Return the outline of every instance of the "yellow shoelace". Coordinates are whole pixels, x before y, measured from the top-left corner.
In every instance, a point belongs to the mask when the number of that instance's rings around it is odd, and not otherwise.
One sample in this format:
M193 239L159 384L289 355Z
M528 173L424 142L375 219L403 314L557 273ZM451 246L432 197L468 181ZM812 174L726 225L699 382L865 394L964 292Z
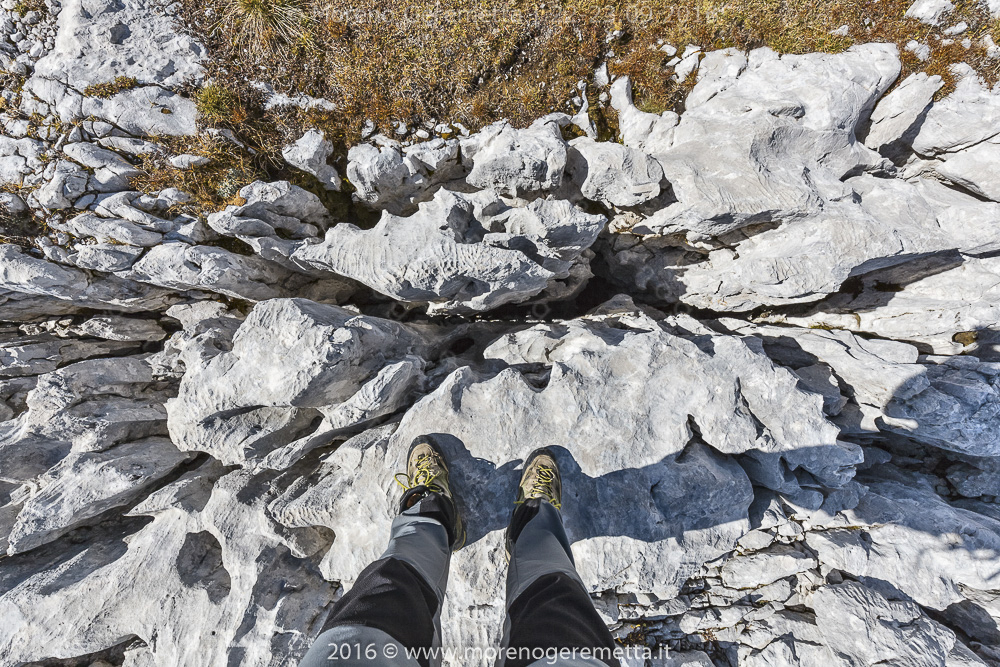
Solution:
M539 466L536 479L532 486L525 499L536 497L540 497L546 500L556 508L561 510L561 503L557 501L552 490L552 483L555 479L555 473L552 468L545 466ZM519 501L515 501L515 504L523 504L524 500Z
M424 486L430 491L437 493L444 493L444 488L433 483L440 476L440 472L432 472L431 467L434 463L433 458L427 454L418 458L416 464L416 473L411 480L407 473L400 472L395 475L395 480L405 491L420 486ZM405 481L399 481L401 475Z

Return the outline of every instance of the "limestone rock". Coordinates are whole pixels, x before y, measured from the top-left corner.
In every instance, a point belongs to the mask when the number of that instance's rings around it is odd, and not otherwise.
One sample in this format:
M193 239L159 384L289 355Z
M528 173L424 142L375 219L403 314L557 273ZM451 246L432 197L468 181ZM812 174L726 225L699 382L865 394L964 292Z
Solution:
M10 532L8 553L12 555L34 548L101 514L109 509L130 503L146 488L176 468L186 457L165 438L151 438L122 444L101 452L72 452L33 483L38 487L24 503Z
M118 444L166 434L166 413L162 406L167 397L168 386L153 380L148 364L131 356L114 359L93 359L80 361L39 377L35 386L26 396L26 411L14 419L0 423L0 458L6 479L25 482L44 472L70 452L104 451Z
M800 573L816 567L815 559L802 552L790 547L786 547L775 551L728 559L722 569L722 579L725 585L732 588L748 588L768 585L779 579Z
M940 24L941 19L943 15L953 10L954 6L949 0L916 0L907 10L905 14L905 18L914 18L924 23L936 26Z
M63 266L33 257L14 245L0 243L0 309L3 319L32 319L29 313L42 314L52 312L49 306L38 307L37 301L56 301L57 314L80 308L98 308L128 312L163 309L178 299L170 292L113 276L97 276L82 270ZM60 301L65 303L65 310L61 308Z
M286 181L268 183L256 181L240 190L239 195L246 202L238 206L227 206L224 211L212 214L208 217L208 224L221 234L240 237L275 236L277 230L281 230L294 238L314 237L321 230L325 229L329 221L329 214L317 196Z
M315 176L327 190L340 191L340 177L336 169L326 162L334 150L331 142L325 140L323 132L316 130L309 130L297 141L285 147L282 151L282 155L289 164Z
M431 198L437 186L462 176L467 170L460 160L459 141L455 139L445 140L439 138L402 148L397 142L377 135L373 140L378 145L362 144L352 147L348 153L347 178L355 188L357 198L377 209L383 209L397 215L405 215L413 212L417 204Z
M127 220L102 218L90 213L84 213L69 220L64 223L50 223L54 229L67 232L81 238L93 238L102 243L122 244L140 247L150 247L159 244L163 238L162 234L144 229L134 223Z
M909 76L895 89L879 101L872 114L869 129L864 141L865 145L885 155L893 149L893 144L904 141L919 130L921 118L929 109L934 95L943 84L939 75L927 76L923 71Z
M220 247L167 243L152 248L128 270L120 274L130 279L153 284L175 290L205 290L233 297L257 301L280 297L300 289L307 295L336 300L344 294L343 282L333 281L324 286L315 284L315 278L292 272L282 266L255 256L238 255ZM310 286L317 287L316 292L309 292Z
M638 150L610 142L597 142L585 137L580 137L570 142L569 169L575 180L579 181L582 194L587 198L611 206L627 207L635 206L658 196L663 172L658 163L651 157Z
M388 391L375 391L382 404L351 412L355 418L335 425L341 428L357 426L396 409L425 364L420 353L428 348L420 333L395 322L360 316L345 310L298 299L277 299L258 304L233 337L232 349L204 360L204 365L188 364L177 398L167 404L171 437L182 451L204 451L229 465L263 458L273 450L316 431L318 419L333 417L342 404L363 401L372 390L370 382L385 376L386 368L401 363L407 372L395 375Z
M678 230L716 235L762 221L789 222L820 209L822 200L837 199L843 191L840 181L843 176L878 165L879 158L854 140L854 129L898 75L900 66L894 47L881 45L861 45L837 55L779 55L765 48L752 51L738 76L732 77L721 67L701 77L690 95L700 102L689 106L672 132L670 146L645 149L657 157L678 201L652 214L636 228L642 234L667 234ZM705 141L712 141L713 151L703 151ZM711 89L710 96L698 89Z
M375 228L365 231L343 223L328 230L322 243L302 243L290 258L312 267L356 280L400 301L431 302L436 312L471 312L487 310L506 303L523 301L545 290L552 282L569 278L572 266L595 239L603 224L602 216L586 214L565 200L537 200L523 208L512 208L490 193L466 195L440 189L431 202L423 204L415 215L404 218L385 212Z
M194 665L225 663L234 649L244 665L277 667L303 655L325 619L335 595L335 585L323 580L309 559L328 544L328 537L310 529L293 535L272 520L265 509L275 492L267 487L272 478L257 478L241 470L227 474L211 462L153 494L131 511L133 516L151 516L152 522L126 519L120 532L95 531L88 546L60 543L53 548L34 552L31 561L20 559L7 572L17 583L0 594L0 615L9 621L0 626L0 652L27 661L84 655L119 644L122 637L136 636L144 642L154 664ZM76 609L71 619L79 631L67 633L45 619L66 618L66 609ZM50 572L70 568L73 574L54 583ZM88 604L74 607L83 598Z
M828 412L845 433L899 433L920 442L973 456L1000 456L992 435L1000 418L1000 366L994 363L982 363L973 357L918 357L918 349L897 341L866 340L844 331L807 330L784 327L747 327L733 321L723 320L735 329L762 338L765 350L773 359L794 369L806 386L818 392L817 384L824 379L844 401Z
M558 124L543 118L532 124L529 128L519 130L512 128L505 120L493 124L462 143L463 158L471 161L472 167L466 179L469 184L479 188L488 188L505 195L518 197L556 189L561 185L567 159L567 149Z
M1000 522L995 518L952 506L936 494L926 481L915 475L894 471L887 465L880 467L878 475L865 474L862 480L870 489L856 508L845 512L846 528L806 534L806 542L818 555L820 562L848 573L877 590L896 591L931 609L945 611L952 605L960 605L966 598L965 590L995 590L999 574L976 554L995 552L1000 544Z
M909 341L937 354L956 354L969 351L997 358L991 347L1000 317L1000 259L993 257L946 257L928 259L918 263L872 273L864 279L859 295L843 294L832 296L805 315L772 318L795 325L839 328L878 335L886 338Z
M957 640L953 632L928 618L917 605L910 602L892 601L856 582L845 582L820 589L813 595L812 604L816 612L816 620L823 637L832 649L849 660L850 664L875 665L891 660L904 664L929 666L944 664Z

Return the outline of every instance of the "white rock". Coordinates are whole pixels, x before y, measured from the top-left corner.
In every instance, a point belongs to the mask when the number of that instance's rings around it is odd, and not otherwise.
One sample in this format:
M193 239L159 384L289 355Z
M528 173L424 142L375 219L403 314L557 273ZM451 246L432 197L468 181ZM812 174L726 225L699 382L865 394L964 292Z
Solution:
M24 552L48 542L110 509L130 503L148 487L175 469L187 458L167 438L151 438L134 442L120 444L110 450L99 452L71 453L36 481L39 488L24 502L9 536L8 555Z
M32 308L40 306L39 300L29 300L24 307L17 303L24 297L49 297L64 302L69 308L97 308L131 312L164 308L177 299L168 292L112 276L96 277L84 271L41 260L24 253L19 247L7 244L0 244L0 311L5 319L18 320ZM43 308L36 313L46 313Z
M471 312L489 309L507 303L523 301L543 291L554 281L568 278L575 261L593 242L603 225L602 216L586 214L565 200L537 200L522 208L508 208L493 194L464 195L440 189L432 202L422 204L417 214L404 218L385 212L375 228L365 231L343 223L328 230L322 244L302 242L291 256L296 261L362 282L382 293L402 301L431 302L438 312Z
M744 69L714 67L711 75L702 76L689 97L688 108L672 133L670 146L645 147L658 159L678 201L657 211L635 228L641 234L665 234L681 231L718 235L760 221L790 221L820 210L824 200L841 198L844 193L840 179L853 171L879 163L878 157L854 141L854 128L898 75L900 64L894 47L863 44L836 55L779 56L766 48L752 51ZM713 151L702 150L707 141L712 142Z
M726 561L722 569L722 580L726 586L739 589L754 588L812 569L818 565L816 559L791 547L780 545L771 550L750 555L733 558Z
M977 555L996 551L1000 545L1000 522L993 518L952 506L937 495L927 482L916 476L895 471L888 464L878 467L879 475L862 478L869 490L855 509L844 512L848 524L862 529L846 528L806 534L806 542L818 555L820 562L850 574L876 589L897 590L928 608L943 611L965 599L965 590L995 590L999 574Z
M935 26L939 25L943 16L954 9L954 5L948 0L916 0L907 10L904 15L905 18L913 18L927 24Z
M930 106L933 97L943 84L942 79L936 75L928 77L923 71L910 75L895 89L879 101L872 114L870 127L864 144L873 150L880 151L919 129L918 120Z
M123 219L103 218L91 213L84 213L61 223L51 222L50 226L54 229L70 233L79 238L93 238L102 243L109 243L122 244L140 247L150 247L159 244L163 238L162 234L144 229L135 223Z
M611 206L627 207L638 205L655 197L660 193L660 182L664 174L658 163L650 156L638 150L610 142L598 142L585 137L580 137L571 141L567 169L572 179L579 184L580 190L586 198Z
M209 157L189 154L181 154L169 158L168 162L175 168L185 170L190 169L194 167L207 165L210 161Z
M366 390L366 385L389 365L403 363L409 368L409 373L396 379L401 391L382 392L382 405L354 411L352 420L334 425L342 430L399 408L400 400L425 366L419 353L428 346L419 333L395 322L360 316L333 306L325 306L299 299L266 301L256 307L234 336L232 350L208 359L203 366L187 367L177 398L167 404L171 437L183 451L205 451L229 465L262 458L273 450L316 431L315 421L323 415L336 421L335 408Z
M953 632L928 618L915 603L888 600L877 592L855 582L844 583L822 588L813 595L812 604L816 612L816 620L823 637L833 650L850 660L850 664L875 665L891 660L904 664L927 666L944 664L957 640Z
M661 116L641 111L635 107L632 101L632 88L628 77L619 77L611 87L611 105L619 113L619 131L626 146L650 152L667 148L671 145L674 131L679 119L678 115L671 111L665 111Z
M803 326L822 326L874 334L887 338L917 342L937 354L957 354L974 349L978 338L980 347L990 344L998 328L996 323L1000 320L1000 258L967 257L961 260L948 262L927 260L916 266L905 266L874 273L863 282L864 289L857 297L847 294L832 297L811 313L803 316L784 318L788 323ZM886 291L887 287L901 284L905 285L900 291Z
M489 126L462 143L463 160L471 161L472 167L467 177L467 183L479 188L488 188L505 195L518 197L543 191L554 190L560 186L567 159L566 144L562 137L558 124L543 118L532 124L528 129L516 130L504 120Z
M336 169L327 162L334 150L333 144L325 139L322 131L316 130L309 130L298 140L282 149L282 155L289 164L315 176L327 190L340 191L340 177Z
M209 246L192 246L182 243L169 243L153 247L127 271L121 273L123 277L175 290L206 290L237 298L259 301L284 296L285 291L303 287L315 280L303 275L292 273L280 266L255 256L238 255L221 248ZM329 295L337 299L338 293L334 292Z
M141 247L127 245L98 243L91 245L78 244L74 247L74 251L65 258L67 262L80 268L103 272L114 272L127 270L136 262L143 252Z

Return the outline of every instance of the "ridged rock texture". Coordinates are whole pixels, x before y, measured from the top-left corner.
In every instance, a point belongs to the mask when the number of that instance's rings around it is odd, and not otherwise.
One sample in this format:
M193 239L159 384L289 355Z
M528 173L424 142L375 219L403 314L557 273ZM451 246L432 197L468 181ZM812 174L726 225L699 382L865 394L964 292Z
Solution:
M174 31L167 11L144 0L52 6L31 54L2 55L26 76L21 111L68 123L64 134L28 131L4 112L0 180L32 191L0 197L6 215L45 215L51 234L0 246L0 561L0 667L39 664L146 667L293 666L315 638L334 603L383 547L400 492L392 482L415 435L437 433L449 458L470 540L455 556L443 618L446 645L486 646L499 640L504 590L503 536L522 460L535 447L552 446L564 474L564 520L582 578L616 638L671 649L668 665L828 667L1000 665L1000 96L959 65L955 91L937 100L941 77L900 77L900 57L892 45L862 44L839 54L780 55L768 49L691 52L697 80L682 113L647 114L634 106L627 78L606 82L620 125L620 141L599 141L585 114L551 114L522 129L505 122L410 143L376 135L336 162L331 142L315 129L285 148L287 163L316 179L316 191L351 193L359 219L341 220L311 191L284 181L250 183L239 191L240 202L201 218L175 212L191 195L173 187L149 195L129 190L141 154L167 150L156 137L196 134L195 110L179 85L200 81L203 46ZM128 75L141 85L99 100L84 87Z

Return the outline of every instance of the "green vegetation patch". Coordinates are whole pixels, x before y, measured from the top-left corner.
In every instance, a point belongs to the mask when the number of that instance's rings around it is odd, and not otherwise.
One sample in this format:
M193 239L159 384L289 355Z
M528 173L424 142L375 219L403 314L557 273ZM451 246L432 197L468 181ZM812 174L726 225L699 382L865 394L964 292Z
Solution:
M118 76L113 81L89 85L84 90L84 94L88 96L104 99L108 99L121 92L133 89L139 86L139 82L136 78L128 76Z

